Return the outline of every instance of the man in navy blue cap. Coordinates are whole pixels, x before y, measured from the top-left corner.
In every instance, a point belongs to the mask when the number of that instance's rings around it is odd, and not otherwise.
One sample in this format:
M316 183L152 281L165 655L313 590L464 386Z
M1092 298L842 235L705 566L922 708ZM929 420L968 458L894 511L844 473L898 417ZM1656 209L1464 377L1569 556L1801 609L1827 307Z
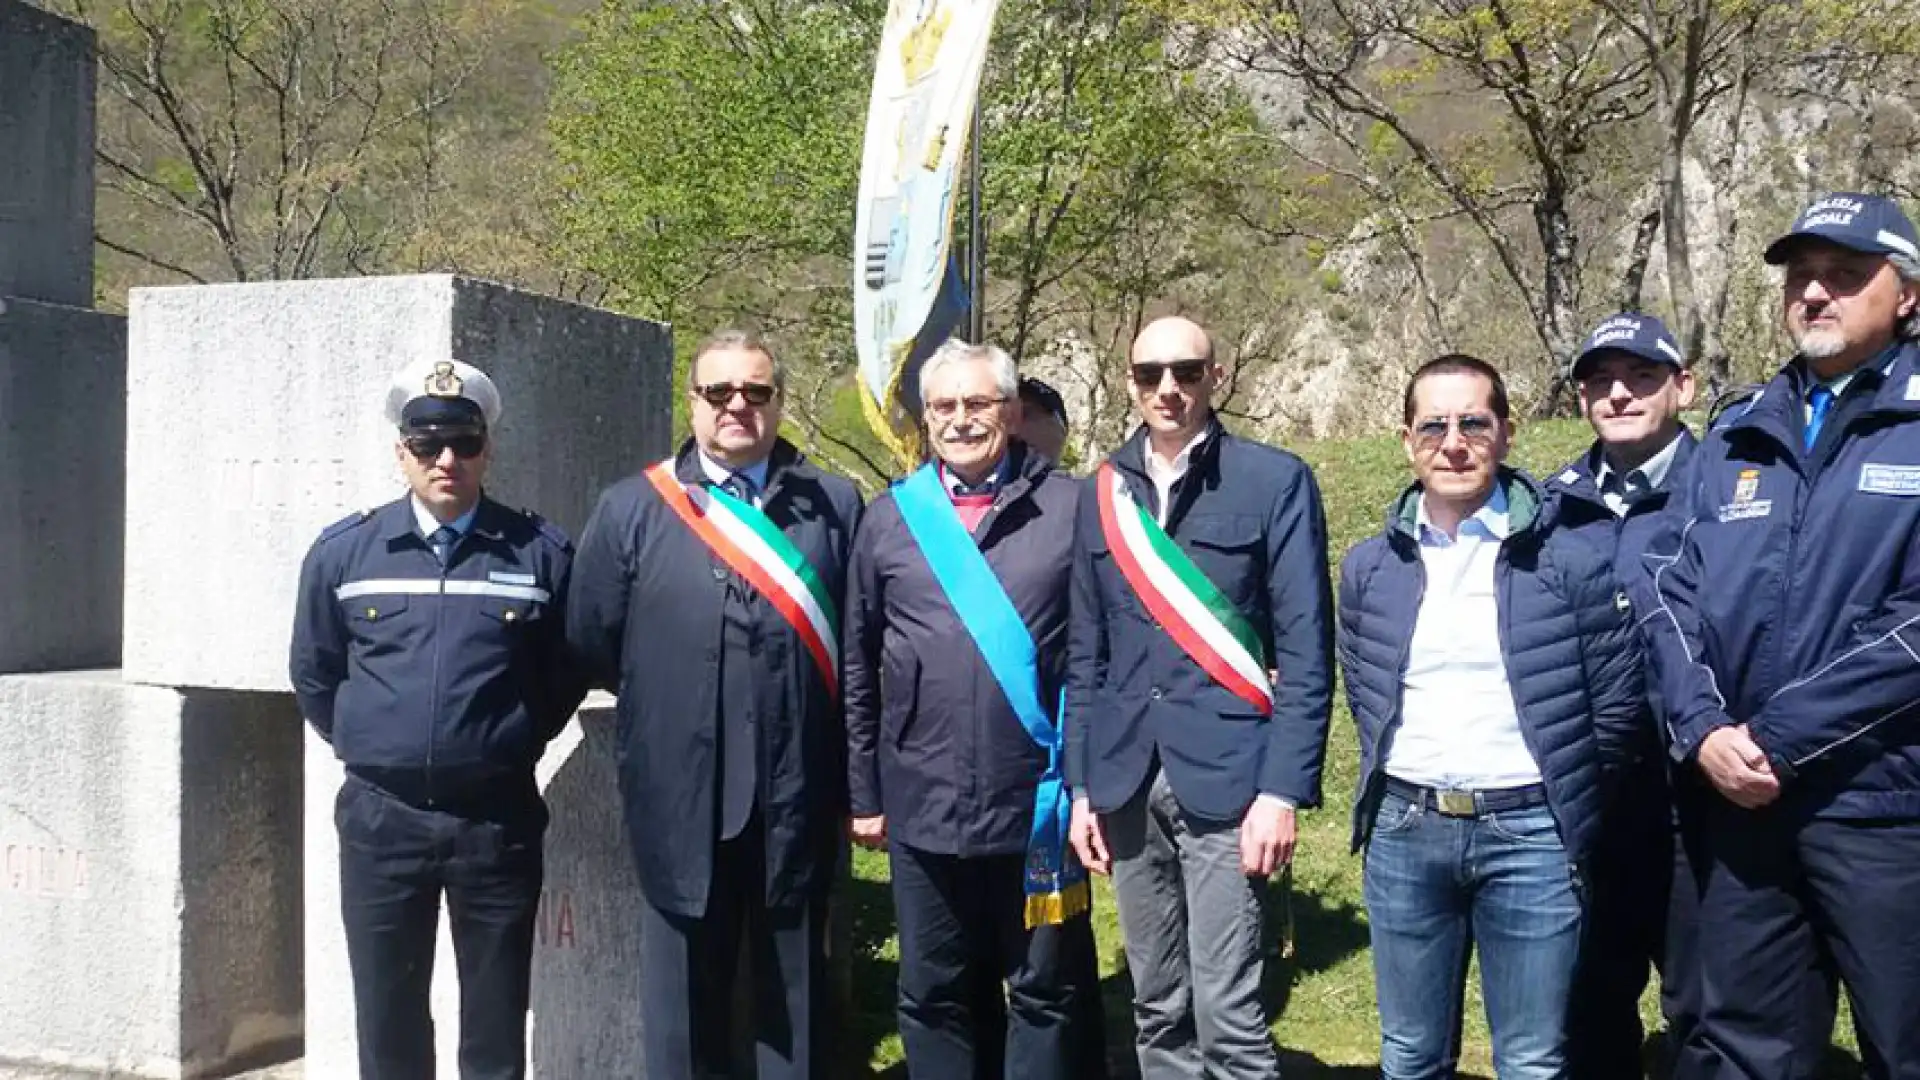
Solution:
M1693 895L1676 838L1675 805L1655 718L1657 703L1651 695L1627 764L1610 785L1586 876L1590 884L1585 935L1568 1018L1569 1060L1573 1077L1606 1080L1638 1075L1644 1037L1638 1005L1652 968L1658 967L1670 1046L1676 1046L1697 1015L1696 980L1690 977ZM1591 448L1552 478L1547 487L1560 497L1560 527L1594 542L1611 560L1621 589L1630 594L1647 584L1642 558L1696 443L1680 417L1693 401L1696 386L1681 349L1661 319L1642 313L1621 313L1596 325L1571 367L1582 407L1597 437ZM1679 781L1688 792L1699 785L1687 775Z
M341 911L354 990L361 1080L418 1080L436 1075L430 992L438 919L444 896L460 983L459 1074L463 1080L519 1080L526 1075L526 1022L547 813L533 771L549 740L563 728L585 692L567 657L561 612L573 553L567 537L539 517L500 505L482 493L501 397L486 374L456 359L411 364L397 372L386 399L386 418L398 429L395 452L410 493L378 509L355 513L322 532L302 565L290 658L291 681L304 716L346 767L334 814L340 837Z
M1841 192L1816 200L1766 252L1767 262L1784 267L1783 316L1798 352L1755 398L1714 427L1697 449L1670 533L1650 546L1654 610L1642 623L1652 634L1671 758L1692 767L1710 784L1700 824L1708 862L1700 896L1701 1015L1675 1076L1789 1080L1812 1075L1831 1033L1821 1008L1837 974L1847 988L1868 1077L1920 1079L1920 832L1920 526L1920 351L1911 340L1920 294L1920 243L1906 214L1885 197Z
M1056 389L1036 377L1029 376L1021 379L1018 386L1020 402L1022 410L1018 436L1033 450L1052 461L1061 462L1069 430L1068 416L1063 399Z

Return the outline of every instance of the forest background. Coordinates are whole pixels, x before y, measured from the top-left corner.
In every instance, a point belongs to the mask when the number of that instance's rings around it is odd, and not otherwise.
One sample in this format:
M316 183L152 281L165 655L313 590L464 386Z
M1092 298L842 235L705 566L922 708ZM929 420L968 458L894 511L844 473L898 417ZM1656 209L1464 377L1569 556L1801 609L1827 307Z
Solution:
M1064 391L1076 425L1072 456L1084 461L1125 433L1124 346L1145 318L1188 312L1212 328L1233 374L1224 410L1243 431L1279 441L1390 429L1404 373L1439 350L1466 349L1500 362L1530 416L1564 413L1571 401L1562 374L1587 325L1619 309L1649 310L1667 319L1715 389L1762 376L1783 353L1774 286L1757 254L1809 195L1834 188L1913 193L1920 8L1876 0L1004 0L984 87L987 336ZM716 325L746 323L773 335L793 371L790 432L811 454L875 487L891 466L864 426L852 378L852 234L862 136L884 3L870 0L54 0L43 5L100 31L97 302L118 311L133 285L453 270L671 322L683 352Z

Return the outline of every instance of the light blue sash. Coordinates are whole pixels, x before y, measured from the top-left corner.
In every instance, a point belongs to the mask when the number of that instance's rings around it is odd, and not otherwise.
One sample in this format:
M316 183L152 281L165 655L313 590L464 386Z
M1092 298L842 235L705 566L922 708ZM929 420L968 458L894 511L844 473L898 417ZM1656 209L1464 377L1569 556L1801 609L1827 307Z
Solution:
M1048 752L1048 764L1037 788L1035 816L1027 851L1025 881L1027 927L1059 923L1090 908L1090 893L1085 872L1067 844L1071 805L1061 769L1061 726L1051 721L1039 698L1036 650L1031 633L973 539L963 525L934 465L929 463L893 487L894 498L909 531L947 599L978 648L1016 716L1034 742Z

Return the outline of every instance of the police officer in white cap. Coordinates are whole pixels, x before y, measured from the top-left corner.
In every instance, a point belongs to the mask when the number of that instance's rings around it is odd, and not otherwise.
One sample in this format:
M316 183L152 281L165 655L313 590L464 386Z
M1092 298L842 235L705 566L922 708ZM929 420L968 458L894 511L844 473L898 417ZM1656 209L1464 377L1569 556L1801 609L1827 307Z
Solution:
M455 359L410 365L397 373L385 407L399 434L394 447L410 493L380 508L352 515L322 532L303 564L291 650L291 679L304 715L347 768L337 802L342 908L355 994L362 1080L421 1080L435 1075L433 1026L428 1003L439 909L445 895L461 986L459 1072L463 1080L517 1080L526 1074L525 1033L535 921L542 884L542 839L548 816L534 779L534 765L585 692L566 660L561 612L573 553L565 535L538 517L499 505L482 492L501 398L487 375Z

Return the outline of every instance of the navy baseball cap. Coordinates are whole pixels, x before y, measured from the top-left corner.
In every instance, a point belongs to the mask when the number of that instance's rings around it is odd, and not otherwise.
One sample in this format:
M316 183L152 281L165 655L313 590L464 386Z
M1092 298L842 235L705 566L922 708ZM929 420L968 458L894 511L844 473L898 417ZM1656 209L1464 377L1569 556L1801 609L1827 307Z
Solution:
M1858 252L1880 255L1897 254L1920 261L1920 238L1910 220L1894 201L1883 196L1849 192L1835 192L1817 199L1802 211L1789 232L1772 242L1764 253L1765 262L1774 265L1785 263L1798 243L1810 239L1823 240Z
M1684 356L1672 334L1660 319L1651 315L1636 313L1623 313L1606 319L1596 326L1584 343L1572 366L1573 378L1583 378L1590 360L1607 351L1620 351L1654 362L1667 364L1677 369L1684 367Z
M1069 426L1068 416L1062 397L1057 390L1047 383L1037 378L1029 376L1021 379L1019 386L1020 396L1024 399L1039 404L1043 410L1058 420L1064 428Z

